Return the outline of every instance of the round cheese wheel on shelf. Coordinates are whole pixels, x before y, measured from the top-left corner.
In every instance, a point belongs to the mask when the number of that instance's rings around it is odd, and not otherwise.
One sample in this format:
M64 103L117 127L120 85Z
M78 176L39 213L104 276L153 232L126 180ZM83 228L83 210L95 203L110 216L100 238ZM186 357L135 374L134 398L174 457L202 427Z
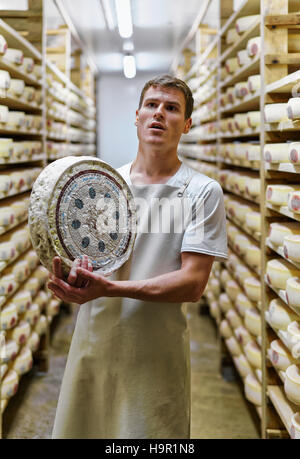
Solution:
M278 289L286 290L286 283L288 279L292 277L296 277L300 275L300 270L295 267L283 259L272 259L267 262L266 267L266 274L268 282L274 287Z
M266 195L266 200L272 204L276 206L284 206L288 205L289 192L291 194L299 189L299 187L291 185L281 185L273 184L267 186ZM291 200L291 207L293 207L292 202ZM294 207L297 208L297 206ZM300 203L300 198L299 201Z
M40 290L36 296L34 300L35 304L39 304L38 305L41 312L47 305L49 300L49 296L44 290Z
M288 350L279 339L278 339L271 341L268 354L270 359L272 363L275 368L282 371L286 371L287 368L294 363L296 363L295 361Z
M293 120L296 119L300 119L300 97L293 97L288 100L287 107L287 112L288 118Z
M18 323L14 328L7 332L7 338L10 339L14 340L18 345L21 345L25 343L29 337L31 332L31 328L29 323L26 321L22 320L18 322Z
M288 120L287 111L287 103L276 103L272 104L269 104L265 105L264 110L264 114L266 124L267 123L279 123L279 122Z
M253 341L249 341L244 347L245 354L250 364L257 368L261 369L262 360L261 355L261 350L257 344Z
M245 346L252 338L249 332L245 326L243 325L241 325L236 328L235 327L234 333L239 343L243 346Z
M299 314L300 314L300 278L298 277L291 277L287 279L286 284L286 298L289 305Z
M8 340L6 340L4 348L2 349L1 350L0 356L1 360L2 363L6 363L11 361L15 358L19 351L19 346L14 340L10 339Z
M8 399L15 395L18 389L19 377L16 371L11 369L7 373L2 381L1 388L1 399Z
M25 87L25 83L24 80L12 78L10 82L10 87L7 93L18 96L22 96L24 92Z
M259 54L261 50L261 37L259 36L255 37L254 37L248 40L246 48L248 53L251 57L255 56Z
M12 303L8 303L6 306L2 307L0 317L0 327L2 330L6 330L10 329L15 326L18 320L18 314L17 307Z
M48 324L47 318L46 316L42 314L38 319L38 320L35 326L34 327L34 332L35 330L38 334L40 336L46 332Z
M232 308L228 310L226 314L226 319L230 325L232 329L234 329L242 325L242 321L238 314L235 310L236 309Z
M4 141L1 142L1 157L7 157L6 154L11 152L12 144L12 140L10 139L0 139ZM9 110L7 106L4 105L0 105L0 123L7 123L8 119Z
M235 306L241 316L244 317L247 309L253 307L252 303L251 302L247 296L243 293L239 293L236 298L235 302Z
M247 83L247 81L243 81L243 82L236 83L234 87L235 89L235 93L236 97L242 99L249 95L249 91ZM246 128L247 126L247 121L246 123Z
M297 262L300 262L300 235L288 235L284 237L283 248L284 254L286 258Z
M251 211L246 214L245 224L247 228L251 229L249 230L257 231L257 232L261 230L261 216L260 212L255 211Z
M219 297L219 305L221 309L223 312L224 313L228 312L233 306L233 304L227 293L223 292Z
M239 65L242 67L245 65L249 64L252 60L252 59L249 55L247 50L245 49L238 51L237 56Z
M33 59L29 57L24 57L23 60L23 62L21 66L22 71L24 71L26 73L31 73L33 71L34 67L35 64Z
M244 282L244 287L246 294L250 300L257 302L261 299L261 286L259 281L256 277L253 276L247 277Z
M32 328L36 323L40 315L40 310L38 305L34 303L32 303L28 309L22 314L21 319L29 323Z
M8 90L10 86L10 80L11 80L9 72L8 72L4 70L0 70L0 89L4 90Z
M235 128L242 131L245 130L248 126L248 117L247 113L239 113L234 115L234 120Z
M235 27L238 33L241 34L247 30L249 30L254 24L259 22L260 15L259 14L257 15L252 15L244 16L240 18L237 19L235 23Z
M251 367L244 354L241 353L239 356L235 357L234 358L235 361L238 368L239 373L241 374L242 378L247 378L245 377L249 374L252 374L252 370Z
M229 325L227 320L225 319L224 318L221 322L219 327L221 335L225 338L230 338L232 335L232 331Z
M234 242L234 246L236 251L239 255L243 255L246 253L247 249L250 244L250 240L246 235L242 234L239 234L235 237Z
M244 388L245 392L245 398L252 403L257 406L261 406L262 404L262 387L261 385L256 378L252 374L248 374L245 379L245 384Z
M284 222L282 223L272 222L269 227L269 232L268 237L271 242L276 246L283 246L285 236L292 235L300 235L300 223L292 222Z
M226 34L226 44L233 44L238 38L239 40L239 35L235 27L230 29L229 29Z
M23 289L19 289L17 293L11 297L11 302L15 304L17 308L19 314L24 312L29 308L32 303L32 296L30 292Z
M260 126L261 116L260 111L248 111L247 114L248 126L253 129L258 127Z
M268 320L273 328L280 330L284 330L285 331L290 323L300 318L279 298L275 298L269 303L268 312Z
M20 49L10 48L10 47L6 49L5 56L5 60L7 60L13 63L18 65L22 64L24 57L23 51L19 50Z
M235 337L234 336L230 336L232 337L225 339L225 341L230 353L234 356L237 356L241 354L242 352L241 348L238 343Z
M260 247L257 246L253 244L249 244L247 247L245 254L245 259L246 263L252 267L257 268L259 268L261 264L261 254Z
M62 258L64 275L68 273L73 260L85 254L92 260L93 268L103 274L109 274L118 269L129 257L133 247L136 229L135 205L130 189L118 172L102 161L97 158L83 157L69 157L57 160L46 167L35 182L31 196L29 210L29 223L33 247L37 252L43 265L51 271L53 257L57 255Z
M245 312L245 316L244 320L245 326L250 333L256 336L260 336L261 334L261 320L260 313L254 308L250 308Z
M290 148L289 144L285 142L286 143L280 143L266 144L264 147L264 160L270 163L282 163L289 162L289 152Z
M19 376L20 376L28 372L32 368L33 362L32 353L30 349L27 346L23 348L22 349L19 354L16 358L13 364L13 371L14 369Z
M226 59L225 64L226 69L228 74L232 74L236 72L238 70L239 66L239 65L237 57L234 57Z
M298 365L292 364L294 365L291 365L287 368L285 373L284 390L287 397L291 402L297 405L300 405L300 370L299 365Z
M31 351L33 353L37 351L39 347L40 342L40 338L39 334L35 331L32 331L32 332L29 337L26 344L27 346Z
M261 82L261 75L259 74L257 75L253 75L249 76L247 82L250 92L254 93L260 90Z
M292 187L295 188L288 193L287 202L288 209L293 212L297 214L300 213L300 193L298 190L300 189L297 187Z

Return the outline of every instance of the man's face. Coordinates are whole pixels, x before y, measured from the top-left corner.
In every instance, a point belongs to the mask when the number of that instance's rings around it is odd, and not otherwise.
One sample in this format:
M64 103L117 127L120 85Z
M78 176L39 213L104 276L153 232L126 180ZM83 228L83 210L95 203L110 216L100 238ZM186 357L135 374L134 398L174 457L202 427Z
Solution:
M154 146L161 146L166 145L168 149L173 147L177 148L181 135L189 131L191 124L191 118L185 121L185 98L183 92L176 88L167 88L159 86L155 87L152 86L145 92L143 101L140 109L136 111L136 118L137 134L141 144L151 144Z

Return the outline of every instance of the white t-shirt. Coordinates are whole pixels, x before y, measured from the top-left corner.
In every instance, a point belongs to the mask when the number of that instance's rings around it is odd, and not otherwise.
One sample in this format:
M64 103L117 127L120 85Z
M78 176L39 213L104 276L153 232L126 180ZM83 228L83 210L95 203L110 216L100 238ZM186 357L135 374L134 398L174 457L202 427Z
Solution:
M193 176L185 192L192 204L193 212L193 218L188 221L185 229L181 248L181 252L196 252L215 256L215 261L224 261L228 258L227 247L226 216L225 210L223 192L219 183L207 176L198 172L182 163L178 171L164 184L171 186L181 188L188 179ZM130 162L117 170L127 183L130 188L133 185L130 178L130 173L132 162Z

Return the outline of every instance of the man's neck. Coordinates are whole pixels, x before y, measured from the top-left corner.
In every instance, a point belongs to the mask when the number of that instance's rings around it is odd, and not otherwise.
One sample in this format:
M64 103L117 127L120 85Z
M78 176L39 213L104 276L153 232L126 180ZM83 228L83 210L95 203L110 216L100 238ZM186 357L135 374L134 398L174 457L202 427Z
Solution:
M133 162L132 165L130 174L132 183L137 184L166 183L177 171L180 167L181 163L177 156L177 152L168 152L151 149L144 151L143 149L139 148L137 156Z

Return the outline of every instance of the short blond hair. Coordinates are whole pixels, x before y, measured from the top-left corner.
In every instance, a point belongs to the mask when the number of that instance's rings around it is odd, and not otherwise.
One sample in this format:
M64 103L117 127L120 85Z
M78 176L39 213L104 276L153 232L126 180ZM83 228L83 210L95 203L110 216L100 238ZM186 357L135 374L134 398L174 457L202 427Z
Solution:
M155 87L159 86L167 88L169 87L178 89L184 94L185 100L185 119L189 119L193 111L194 101L193 96L191 91L187 84L182 80L167 74L163 75L160 75L148 81L144 86L140 95L139 108L140 109L142 105L145 93L150 87Z

